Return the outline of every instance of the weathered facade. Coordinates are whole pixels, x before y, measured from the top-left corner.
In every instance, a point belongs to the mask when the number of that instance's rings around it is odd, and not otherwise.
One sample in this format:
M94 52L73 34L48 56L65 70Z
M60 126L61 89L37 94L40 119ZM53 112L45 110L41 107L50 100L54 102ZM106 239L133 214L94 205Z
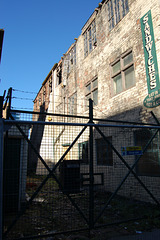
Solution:
M160 0L121 0L117 1L107 0L103 0L95 10L82 29L82 33L69 48L53 71L54 81L53 101L54 107L51 112L56 113L87 116L89 112L88 104L88 99L92 97L94 106L94 117L105 119L112 119L145 123L156 123L150 112L153 111L158 120L160 118L159 93L159 75L158 70L160 67L160 39L159 35L160 27ZM103 142L98 134L94 132L94 143L95 149L94 163L97 168L97 172L103 172L105 168L108 174L104 178L104 185L107 190L112 191L116 184L115 177L119 175L124 171L124 167L120 165L114 155L108 159L98 159L98 148ZM157 154L153 164L149 162L148 167L144 167L143 161L139 167L139 175L143 175L145 183L149 185L153 183L153 176L156 183L154 186L154 193L158 188L160 179L155 177L160 175L160 169L158 161L159 157L159 145L155 145L153 151ZM150 135L150 131L131 131L123 144L132 146L136 144L142 145L146 138ZM61 129L54 128L54 134L58 135L57 131L61 134L58 143L54 140L54 161L59 158L63 147L70 143L66 139L66 145L60 141L65 136L69 136L69 132ZM118 149L117 135L121 140L125 135L125 131L117 133L106 129L105 135ZM88 152L87 137L82 141L75 148L74 154L70 154L70 159L80 159L81 152L81 147ZM137 189L132 178L131 181L131 194L138 198L147 197ZM100 147L101 151L111 151L104 145ZM130 165L135 161L133 155L129 160ZM153 24L153 33L149 20L149 15ZM149 93L148 99L144 108L144 100ZM157 69L154 63L155 57L157 60ZM110 179L112 179L113 185L108 185ZM159 142L159 134L154 141ZM146 49L148 51L148 55L143 54ZM151 48L155 43L155 49ZM142 143L140 140L140 135L142 138ZM144 37L144 46L142 37ZM74 139L73 135L70 140ZM147 78L149 81L147 85Z
M126 1L126 13L124 17L119 16L121 19L113 26L109 26L110 22L107 15L112 10L108 10L111 1L106 1L97 8L82 29L82 33L76 41L75 46L76 50L73 55L75 57L75 61L73 61L71 47L62 59L62 82L64 82L65 86L63 93L67 104L68 102L68 110L66 106L66 112L70 114L70 99L75 96L77 100L77 109L74 110L76 114L87 113L87 101L90 96L92 97L98 110L103 112L108 117L113 116L138 107L141 107L141 111L137 120L144 120L144 113L148 111L143 108L143 101L148 93L147 88L145 64L140 19L144 15L151 9L154 31L157 57L159 60L159 35L158 37L159 27L158 23L159 19L159 2L154 0L154 3L149 2L144 5L144 1ZM112 16L116 18L116 15Z
M52 100L53 90L53 82L54 76L53 78L53 73L57 66L57 64L56 63L50 71L46 78L43 82L41 87L37 95L34 100L34 111L46 111L47 113L49 106L52 109L51 111L53 111L53 110L52 107L48 104L52 105L50 104L54 101Z

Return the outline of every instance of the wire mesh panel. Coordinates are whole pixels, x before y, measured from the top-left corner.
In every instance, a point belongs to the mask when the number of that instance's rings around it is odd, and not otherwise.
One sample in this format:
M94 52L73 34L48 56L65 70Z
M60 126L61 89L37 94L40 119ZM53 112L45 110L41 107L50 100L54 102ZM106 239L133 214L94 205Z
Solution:
M122 125L121 127L96 127L94 133L94 171L103 174L103 184L95 187L95 195L94 218L95 226L115 224L117 223L122 224L124 223L125 228L131 231L140 228L149 229L151 225L157 224L158 227L160 223L156 220L152 222L153 218L159 215L160 208L159 203L160 197L159 192L160 174L159 155L160 157L159 148L159 130L143 127L126 127ZM132 224L126 226L126 222L132 220ZM150 217L152 211L152 220ZM143 219L140 224L138 222Z
M15 121L10 124L6 122L6 128L4 146L4 211L3 215L4 225L4 238L9 239L37 236L47 236L70 231L78 231L95 227L122 224L132 220L134 223L147 216L144 221L145 228L156 222L151 221L151 214L153 218L159 214L159 202L160 198L159 191L160 180L159 149L159 128L143 126L121 125L107 123L104 121L92 121L87 118L74 117L62 115L40 113L30 114L21 112L20 117L21 120L26 120L23 125L22 122ZM156 225L160 224L157 220ZM127 229L131 226L127 225Z
M26 124L23 126L14 123L6 134L5 141L6 149L4 162L6 163L4 166L5 171L4 178L4 211L4 236L8 239L37 235L52 234L65 231L71 231L88 227L88 211L89 207L88 192L88 188L85 189L81 187L81 172L88 170L88 155L84 156L84 150L83 143L88 141L88 130L83 127L74 126L56 125L52 124L48 125L43 122L43 124ZM54 122L67 122L67 119L54 116ZM48 117L41 116L42 120L48 122ZM70 122L75 122L76 120L69 119ZM84 124L87 120L81 119ZM33 114L32 119L36 118ZM10 209L6 206L10 205ZM12 207L10 204L12 201ZM21 113L21 118L23 117Z

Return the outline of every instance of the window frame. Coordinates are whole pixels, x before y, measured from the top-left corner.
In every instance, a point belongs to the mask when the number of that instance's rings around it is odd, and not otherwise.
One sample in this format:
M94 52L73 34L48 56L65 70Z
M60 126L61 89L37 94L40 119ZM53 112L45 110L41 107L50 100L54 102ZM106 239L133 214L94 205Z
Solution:
M115 96L135 86L136 85L135 70L133 54L133 52L130 48L130 50L126 52L123 54L112 63L111 62L110 68L111 66L111 72L112 88L112 96ZM128 87L126 87L126 79L125 75L126 71L132 68L133 66L133 70L134 78L132 84ZM115 84L115 80L114 82L115 77L119 76L120 74L121 76L121 83L122 89L121 91L117 91L114 86ZM125 57L129 56L132 52L132 61L125 65L124 66L124 61ZM119 61L120 63L120 69L115 72L113 72L113 66L115 66Z
M57 69L56 76L56 86L60 85L62 82L62 68L60 65Z
M109 31L110 31L118 24L129 11L129 9L128 0L109 0L106 2L107 6L108 15Z
M72 70L75 65L76 67L76 45L75 43L73 47L72 45L72 48L66 53L64 58L63 61L63 70L64 74L68 75L67 76L68 78L68 76Z
M85 141L78 143L78 154L79 160L80 160L82 164L89 164L89 141ZM80 148L82 147L83 150L83 146L84 144L85 148L85 156L83 160L83 151L82 152L82 158L81 156L81 152Z
M111 147L103 137L95 139L96 151L96 160L97 166L113 166L113 151ZM100 142L100 149L99 151L102 153L105 149L105 152L103 153L107 156L104 156L107 158L103 159L99 160L101 159L99 159L98 148L98 142ZM112 142L112 136L108 136L106 137L109 142ZM106 148L106 150L104 147L105 144ZM103 145L102 142L99 141L103 141ZM108 156L110 155L111 153L111 156ZM111 160L110 158L111 157Z
M85 93L86 105L85 103L87 109L88 103L89 98L91 98L93 101L93 105L96 106L98 105L98 77L95 77L95 78L88 82L85 86ZM93 92L94 94L96 90L97 92L97 103L96 105L93 99ZM97 81L97 85L94 87L93 88L93 84L96 80ZM90 84L91 88L89 92L87 89L87 88ZM90 94L90 97L87 97L89 96Z
M87 57L93 50L96 47L97 43L96 28L96 23L95 19L94 19L86 30L83 35L84 41L84 57Z

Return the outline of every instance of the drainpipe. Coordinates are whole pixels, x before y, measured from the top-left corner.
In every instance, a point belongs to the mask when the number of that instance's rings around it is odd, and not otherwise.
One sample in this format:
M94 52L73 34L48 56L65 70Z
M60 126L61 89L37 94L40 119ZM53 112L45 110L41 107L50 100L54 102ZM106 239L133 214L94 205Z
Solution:
M89 172L90 183L89 190L89 229L92 230L94 226L94 176L93 159L93 128L94 127L90 126L90 132L89 141L90 155ZM91 99L89 99L89 113L90 123L93 123L93 100Z

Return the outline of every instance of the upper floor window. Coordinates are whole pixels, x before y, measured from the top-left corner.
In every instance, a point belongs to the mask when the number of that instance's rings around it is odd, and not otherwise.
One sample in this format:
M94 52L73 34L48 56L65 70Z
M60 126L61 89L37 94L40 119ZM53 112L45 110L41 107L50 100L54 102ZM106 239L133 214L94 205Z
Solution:
M76 45L74 45L74 46L65 56L63 64L63 69L64 75L65 75L67 76L71 71L74 65L75 67L76 63Z
M114 91L114 95L119 93L132 87L135 85L135 80L134 67L133 56L132 51L122 56L115 62L111 65L112 71L112 78Z
M60 83L61 85L62 79L62 68L60 66L57 70L57 87Z
M110 30L125 16L129 10L128 4L128 0L109 0L107 3L108 10L108 14L109 30Z
M70 61L70 65L76 65L76 44L72 49L69 54L70 56L70 60L69 58Z
M90 26L86 31L84 34L84 56L86 57L93 49L96 45L97 41L96 36L96 26L95 19Z
M98 103L98 78L97 78L93 80L86 85L86 96L85 94L86 100L86 108L89 104L89 99L91 98L93 101L93 105L97 105Z

